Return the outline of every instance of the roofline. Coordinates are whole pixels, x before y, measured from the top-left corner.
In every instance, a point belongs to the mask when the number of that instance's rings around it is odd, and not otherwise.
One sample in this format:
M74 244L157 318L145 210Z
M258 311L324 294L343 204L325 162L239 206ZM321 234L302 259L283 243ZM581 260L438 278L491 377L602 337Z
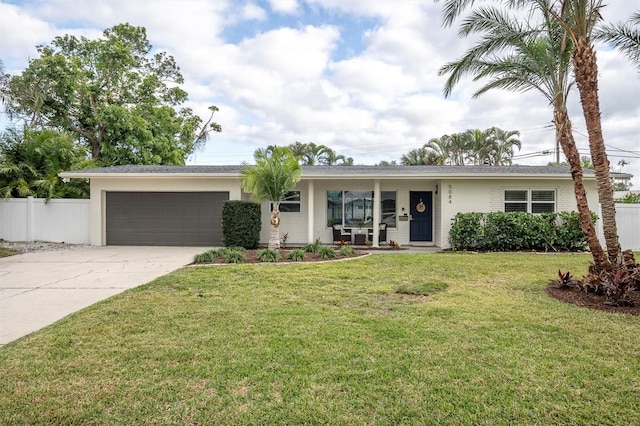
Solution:
M490 180L501 179L553 179L564 180L572 178L568 168L555 169L544 166L508 166L499 168L470 166L394 166L390 167L380 166L356 166L352 168L348 166L303 166L300 180L417 180L421 179L438 180L451 180L474 179ZM125 166L110 167L61 172L59 176L66 179L76 178L85 179L97 178L112 179L165 179L169 178L192 179L240 179L242 166L180 166L168 168L160 168L142 166L138 168ZM595 180L595 174L591 170L583 175L585 180ZM618 173L611 174L619 178L630 175Z
M565 179L570 178L570 175L564 174L521 173L493 173L489 174L483 173L478 173L456 174L448 173L433 174L426 173L424 174L402 174L376 175L354 174L324 175L302 175L302 180L308 179L323 180L348 179L357 180L363 180L386 179L391 180L414 179L445 179L458 180L471 178L478 179L515 178L553 179ZM591 179L595 179L595 176L589 175L584 178Z
M302 173L301 180L334 180L339 179L362 180L373 180L377 179L396 180L419 179L446 179L457 180L473 178L478 179L530 178L535 179L566 179L570 177L566 174L548 173L543 174L539 173L457 173L455 174L449 173L393 174L368 174L364 173L344 174L324 174ZM60 172L59 177L67 179L77 178L80 179L103 178L117 179L132 178L142 179L175 178L219 178L236 179L241 177L241 173L93 173L71 172ZM596 175L584 175L582 179L589 180L594 180Z
M64 178L80 178L84 179L97 178L129 178L133 177L140 178L160 178L183 177L188 177L209 178L213 177L230 178L240 177L240 173L129 173L102 173L90 172L84 173L81 171L76 172L62 172L58 174L59 177Z

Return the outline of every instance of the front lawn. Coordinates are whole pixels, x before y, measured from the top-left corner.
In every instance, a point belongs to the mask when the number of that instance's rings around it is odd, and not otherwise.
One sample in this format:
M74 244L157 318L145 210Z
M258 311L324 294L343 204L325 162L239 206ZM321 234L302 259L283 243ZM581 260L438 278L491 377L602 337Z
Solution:
M81 311L52 326L0 349L0 424L445 424L462 425L541 424L635 424L640 416L640 317L587 310L549 298L544 289L560 268L579 275L585 271L591 256L583 254L437 254L383 254L334 263L277 265L263 264L186 268Z

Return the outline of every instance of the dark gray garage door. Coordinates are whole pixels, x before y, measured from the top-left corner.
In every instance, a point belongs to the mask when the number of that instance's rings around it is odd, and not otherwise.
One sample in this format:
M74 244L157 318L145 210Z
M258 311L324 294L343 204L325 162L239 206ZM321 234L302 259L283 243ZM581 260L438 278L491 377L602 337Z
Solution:
M222 234L221 215L223 202L229 199L229 192L106 192L106 245L156 245L179 246L222 246Z

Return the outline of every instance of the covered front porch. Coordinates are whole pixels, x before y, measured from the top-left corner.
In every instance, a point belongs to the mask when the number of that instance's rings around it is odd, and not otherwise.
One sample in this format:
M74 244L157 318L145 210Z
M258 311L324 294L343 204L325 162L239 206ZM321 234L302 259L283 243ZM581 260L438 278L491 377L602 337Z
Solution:
M366 179L354 177L349 179L334 179L304 176L297 188L300 205L298 212L281 212L281 235L287 233L290 243L307 243L319 240L326 245L341 241L354 245L376 248L388 245L392 240L404 246L440 246L441 236L437 230L440 217L438 206L440 202L439 181L423 179L409 180L405 179ZM343 234L337 239L336 228Z

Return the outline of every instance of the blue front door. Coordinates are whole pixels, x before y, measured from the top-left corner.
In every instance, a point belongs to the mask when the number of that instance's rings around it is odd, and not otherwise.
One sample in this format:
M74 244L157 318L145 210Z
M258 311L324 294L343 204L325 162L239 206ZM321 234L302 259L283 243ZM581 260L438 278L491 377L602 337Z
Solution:
M410 191L410 212L412 219L410 223L410 241L430 242L433 241L432 234L432 191Z

